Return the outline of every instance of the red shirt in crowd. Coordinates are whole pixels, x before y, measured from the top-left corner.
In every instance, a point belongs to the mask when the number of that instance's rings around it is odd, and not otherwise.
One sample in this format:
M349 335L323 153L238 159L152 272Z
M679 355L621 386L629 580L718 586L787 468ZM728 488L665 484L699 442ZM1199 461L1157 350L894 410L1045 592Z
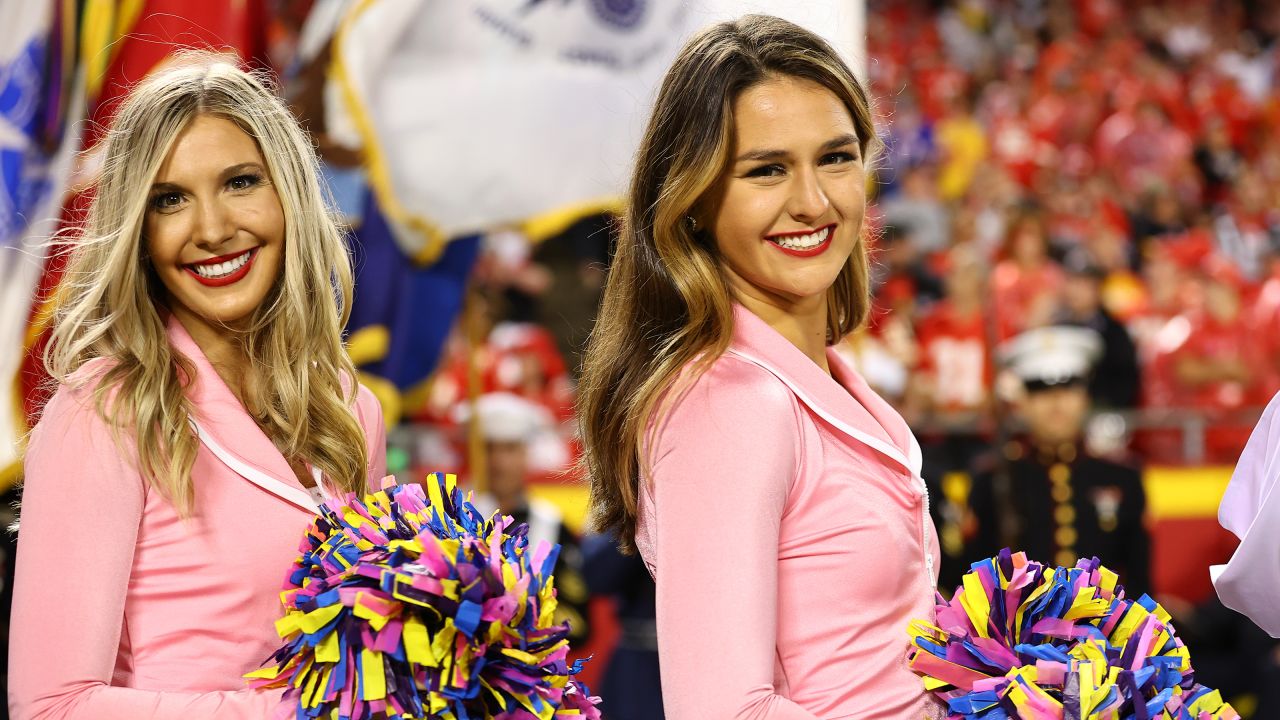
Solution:
M1025 330L1047 323L1052 317L1065 278L1062 269L1055 263L1047 261L1032 269L1027 269L1009 259L997 263L991 278L992 305L998 319L998 335L1000 340L1007 339Z
M920 352L920 362L917 372L927 379L933 391L934 402L938 410L948 412L980 410L990 396L993 380L982 311L966 316L959 314L948 300L941 300L934 305L918 323L917 336Z

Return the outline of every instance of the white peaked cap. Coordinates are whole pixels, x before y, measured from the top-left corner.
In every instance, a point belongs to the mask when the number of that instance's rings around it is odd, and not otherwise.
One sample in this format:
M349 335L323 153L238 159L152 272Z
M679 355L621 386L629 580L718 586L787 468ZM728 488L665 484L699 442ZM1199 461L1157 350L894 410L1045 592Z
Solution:
M549 413L543 408L515 394L503 392L483 394L475 403L479 415L480 431L485 440L499 442L512 442L529 441L540 431L550 424ZM463 405L459 410L459 421L464 422L470 419L470 405Z
M1038 383L1051 386L1088 378L1094 364L1102 354L1103 346L1102 340L1098 333L1088 328L1059 325L1032 329L1012 338L999 347L999 360L1025 383Z

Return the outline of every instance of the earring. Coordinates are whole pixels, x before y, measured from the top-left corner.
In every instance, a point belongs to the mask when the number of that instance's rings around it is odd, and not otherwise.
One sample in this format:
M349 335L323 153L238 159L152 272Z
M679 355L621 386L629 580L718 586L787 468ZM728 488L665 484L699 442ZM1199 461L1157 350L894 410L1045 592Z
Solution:
M691 215L685 215L685 221L691 232L697 232L698 228L697 220Z

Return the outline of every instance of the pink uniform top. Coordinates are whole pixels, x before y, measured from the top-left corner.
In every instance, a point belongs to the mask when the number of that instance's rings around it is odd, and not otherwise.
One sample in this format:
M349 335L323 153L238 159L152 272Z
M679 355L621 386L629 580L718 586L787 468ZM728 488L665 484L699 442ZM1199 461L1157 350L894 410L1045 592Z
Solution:
M93 405L92 390L107 361L93 361L76 374L87 387L61 386L32 434L26 457L10 640L9 708L14 719L98 720L262 719L286 713L281 691L251 692L241 675L258 667L281 644L272 623L283 614L278 595L314 510L310 496L279 451L245 411L180 323L171 317L167 329L171 346L193 362L197 374L185 392L204 437L192 470L195 489L194 515L186 520L140 476L130 452L122 452ZM379 403L363 386L354 407L368 441L370 485L378 484L385 473L385 433ZM254 483L248 476L273 478L285 487L274 493Z
M1272 637L1280 638L1280 603L1275 602L1280 595L1280 492L1276 491L1280 483L1280 392L1269 403L1244 449L1220 504L1219 523L1242 541L1227 565L1211 566L1210 571L1218 596L1224 605L1245 615Z
M649 476L641 478L637 545L656 582L658 640L664 703L669 720L916 719L941 716L941 706L925 693L923 682L907 668L911 619L933 620L939 549L920 469L920 450L904 420L834 352L829 350L830 376L761 319L737 305L731 348L677 398L654 427Z

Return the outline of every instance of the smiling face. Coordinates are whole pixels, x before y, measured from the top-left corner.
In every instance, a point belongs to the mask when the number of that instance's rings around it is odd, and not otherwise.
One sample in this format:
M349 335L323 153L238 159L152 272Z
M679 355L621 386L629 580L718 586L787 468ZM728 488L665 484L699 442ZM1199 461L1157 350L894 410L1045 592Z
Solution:
M153 182L143 227L146 248L152 265L163 286L169 308L190 332L222 334L242 327L261 304L280 275L283 264L285 216L257 143L233 122L220 116L200 115L180 133Z
M734 297L750 307L762 303L788 311L825 307L827 292L857 246L865 207L864 171L859 143L850 113L838 97L824 87L806 79L774 76L743 91L733 102L734 134L729 163L710 204L710 228Z

